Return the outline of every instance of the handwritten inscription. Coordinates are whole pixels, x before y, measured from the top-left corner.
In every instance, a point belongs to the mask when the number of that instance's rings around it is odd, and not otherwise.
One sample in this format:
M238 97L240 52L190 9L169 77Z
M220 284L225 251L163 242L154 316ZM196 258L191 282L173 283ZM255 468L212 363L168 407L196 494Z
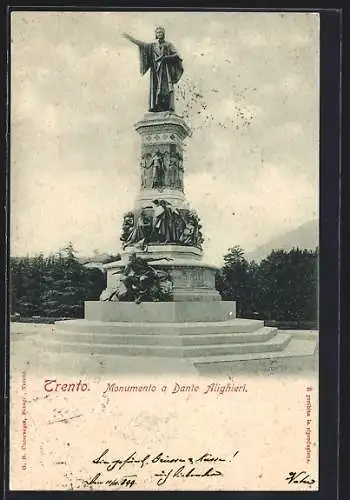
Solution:
M285 478L289 485L290 484L306 484L310 486L315 483L315 480L309 476L311 475L306 472L307 471L303 471L299 472L289 472L288 476Z
M182 466L175 470L173 468L169 470L163 470L159 473L154 474L155 478L159 478L157 481L157 485L160 486L164 485L169 478L169 477L186 479L193 478L199 478L210 477L223 476L223 473L219 470L215 469L212 467L208 468L205 472L200 472L194 467L186 468L186 466Z
M141 454L135 451L123 457L114 457L108 448L91 461L95 465L102 466L102 471L95 472L90 478L81 480L85 486L102 485L131 488L137 481L138 475L143 470L149 477L153 478L157 486L163 486L170 478L188 480L201 478L222 477L224 474L222 467L229 464L234 461L239 453L239 450L234 451L233 453L225 457L213 454L207 451L197 456L173 456L165 452ZM110 477L110 473L113 473L113 477Z

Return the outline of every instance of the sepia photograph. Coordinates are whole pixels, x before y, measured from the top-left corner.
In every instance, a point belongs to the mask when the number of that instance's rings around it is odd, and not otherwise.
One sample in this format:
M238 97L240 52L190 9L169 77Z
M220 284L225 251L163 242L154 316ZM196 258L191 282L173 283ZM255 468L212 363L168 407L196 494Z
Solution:
M320 15L312 12L267 12L23 11L11 12L10 31L11 88L10 209L10 489L48 491L191 490L318 491L319 260L320 102Z

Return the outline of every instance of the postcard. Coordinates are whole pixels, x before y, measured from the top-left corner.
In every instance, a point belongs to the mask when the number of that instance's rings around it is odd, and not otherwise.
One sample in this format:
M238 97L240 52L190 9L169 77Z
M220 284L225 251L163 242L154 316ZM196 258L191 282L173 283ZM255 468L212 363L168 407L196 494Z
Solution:
M320 17L313 12L248 12L16 11L11 14L11 74L10 409L10 490L45 491L316 491L319 487L318 279L320 51Z

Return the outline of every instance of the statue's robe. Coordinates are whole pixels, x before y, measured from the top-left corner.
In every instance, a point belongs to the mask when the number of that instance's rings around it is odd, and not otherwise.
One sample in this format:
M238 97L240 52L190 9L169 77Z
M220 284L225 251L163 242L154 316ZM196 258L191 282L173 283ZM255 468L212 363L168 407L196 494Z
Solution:
M171 157L167 171L167 186L173 188L177 188L179 184L178 173L178 163L176 159L172 158Z
M140 57L140 69L142 76L150 69L150 84L149 107L149 111L174 111L174 84L178 83L183 73L183 69L182 60L175 48L170 42L165 41L161 45L157 42L147 43L143 43L139 45ZM164 60L164 56L174 56L170 59Z
M165 183L165 175L166 171L164 162L161 156L156 156L152 159L150 164L153 170L152 171L152 188L159 188L164 187Z
M153 230L150 239L153 242L175 243L180 241L181 235L184 229L185 224L179 212L176 208L172 207L170 203L165 202L165 206L159 206L154 209L153 222Z
M150 230L150 224L148 220L142 215L140 215L137 219L133 229L129 237L124 246L124 248L125 248L130 245L141 242L143 240L147 239L148 234Z

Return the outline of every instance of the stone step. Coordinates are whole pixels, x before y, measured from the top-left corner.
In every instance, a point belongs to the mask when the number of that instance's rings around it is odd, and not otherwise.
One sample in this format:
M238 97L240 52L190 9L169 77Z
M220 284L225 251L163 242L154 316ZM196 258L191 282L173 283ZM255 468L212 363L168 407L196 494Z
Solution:
M53 335L50 339L45 337L45 348L57 352L77 352L95 354L108 354L124 356L140 356L194 358L213 356L224 356L245 353L279 351L285 348L291 338L290 334L285 334L279 333L265 342L241 343L233 343L221 345L216 344L189 346L163 346L103 344L95 344L79 342L64 342L60 339L55 339Z
M200 356L191 358L191 362L198 368L209 366L211 367L228 365L226 366L228 367L234 363L244 361L267 360L282 358L307 357L311 357L315 355L317 351L317 339L308 339L302 340L299 338L291 338L283 350L278 351L251 352L235 354L227 354L223 356Z
M85 320L91 321L114 322L141 323L181 323L204 322L215 322L229 320L236 318L236 303L232 301L226 301L214 300L209 302L201 300L205 297L202 297L199 301L188 300L192 297L186 297L185 301L153 302L143 302L139 305L132 302L85 301ZM194 289L194 285L187 289L177 288L179 293L187 293ZM212 294L209 289L195 289L202 294L207 291L211 297ZM113 288L113 283L108 284L109 289Z
M211 328L209 324L207 333L193 335L189 334L185 335L173 335L170 331L168 335L156 335L149 332L137 335L133 333L118 332L110 333L74 332L58 329L53 336L58 340L59 339L63 342L76 343L80 342L84 343L97 344L132 345L189 346L217 344L229 344L255 342L263 342L268 340L277 334L277 328L273 327L263 327L253 332L225 333L211 333Z
M117 322L91 321L83 319L60 321L55 323L55 330L61 332L65 331L69 332L100 333L112 334L141 335L149 334L156 335L189 335L209 333L214 334L219 334L246 333L256 331L264 327L264 322L259 320L237 319L212 322L187 322L181 323L167 322Z

